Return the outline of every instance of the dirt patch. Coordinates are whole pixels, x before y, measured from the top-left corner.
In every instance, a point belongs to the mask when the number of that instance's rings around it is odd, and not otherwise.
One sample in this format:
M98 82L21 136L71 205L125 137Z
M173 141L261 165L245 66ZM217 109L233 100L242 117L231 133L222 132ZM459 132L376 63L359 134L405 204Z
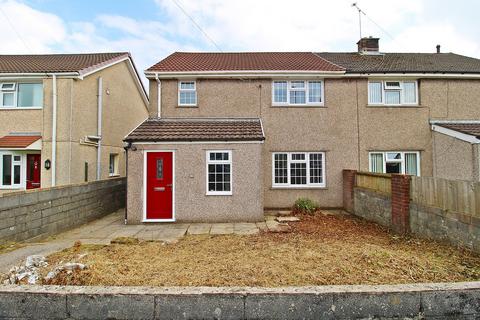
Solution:
M106 285L195 286L263 286L364 284L396 284L401 283L475 281L480 279L480 256L451 246L431 241L394 236L378 225L348 216L336 216L317 214L313 216L303 215L300 222L291 223L292 233L265 233L247 236L230 235L220 236L187 236L175 244L165 244L156 242L120 243L103 246L77 246L49 256L49 267L64 261L74 261L80 257L80 263L86 264L88 268L53 280L49 284ZM43 272L49 272L48 267Z
M2 254L10 252L25 246L25 244L21 243L12 242L8 242L4 244L0 244L0 254Z

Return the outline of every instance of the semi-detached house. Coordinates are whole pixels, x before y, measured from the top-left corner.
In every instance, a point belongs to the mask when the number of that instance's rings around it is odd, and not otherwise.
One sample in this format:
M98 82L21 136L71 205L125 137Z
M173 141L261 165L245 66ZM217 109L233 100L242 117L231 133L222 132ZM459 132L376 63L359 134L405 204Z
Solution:
M127 136L128 180L127 217L129 223L172 221L253 221L262 219L264 208L289 208L298 197L309 197L324 207L342 207L342 169L351 169L479 181L480 89L480 60L452 53L417 53L384 53L379 51L378 38L363 38L358 43L358 52L339 53L315 52L174 53L145 71L150 83L149 118Z
M29 55L0 55L0 193L70 184L121 176L125 176L125 153L122 140L128 132L148 116L148 97L129 52L114 53Z

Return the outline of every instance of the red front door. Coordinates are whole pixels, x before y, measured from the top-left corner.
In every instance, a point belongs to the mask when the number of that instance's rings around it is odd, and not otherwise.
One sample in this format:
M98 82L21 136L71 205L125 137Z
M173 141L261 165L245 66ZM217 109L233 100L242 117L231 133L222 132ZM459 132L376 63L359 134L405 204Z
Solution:
M173 152L147 152L146 192L146 220L173 220Z
M29 189L40 188L40 176L41 168L40 170L41 162L41 155L39 154L27 154L26 179L26 188Z

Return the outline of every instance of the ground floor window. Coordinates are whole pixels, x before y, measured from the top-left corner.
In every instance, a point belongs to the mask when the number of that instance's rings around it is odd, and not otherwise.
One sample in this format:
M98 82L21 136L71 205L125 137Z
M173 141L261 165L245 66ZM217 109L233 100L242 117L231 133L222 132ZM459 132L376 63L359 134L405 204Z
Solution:
M109 176L115 176L119 175L119 155L117 154L110 154L109 159Z
M214 150L216 151L207 151L206 159L207 167L207 195L232 195L232 153L230 150L224 151L225 150L220 151Z
M0 152L0 188L18 188L22 187L22 182L23 162L24 155L14 152L10 152Z
M370 152L369 157L369 169L371 172L382 173L392 173L414 175L420 176L420 156L419 152L414 152L410 151L406 152L398 151L400 152L392 152Z
M325 187L325 152L276 152L272 154L272 187Z

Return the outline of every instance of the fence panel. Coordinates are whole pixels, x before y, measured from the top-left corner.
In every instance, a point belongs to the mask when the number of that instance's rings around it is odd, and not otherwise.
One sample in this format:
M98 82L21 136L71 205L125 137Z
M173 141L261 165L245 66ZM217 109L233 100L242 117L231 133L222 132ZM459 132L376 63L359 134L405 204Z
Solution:
M356 179L356 186L359 187L374 190L383 193L387 194L391 194L391 175L387 174L383 174L364 172L357 172Z

